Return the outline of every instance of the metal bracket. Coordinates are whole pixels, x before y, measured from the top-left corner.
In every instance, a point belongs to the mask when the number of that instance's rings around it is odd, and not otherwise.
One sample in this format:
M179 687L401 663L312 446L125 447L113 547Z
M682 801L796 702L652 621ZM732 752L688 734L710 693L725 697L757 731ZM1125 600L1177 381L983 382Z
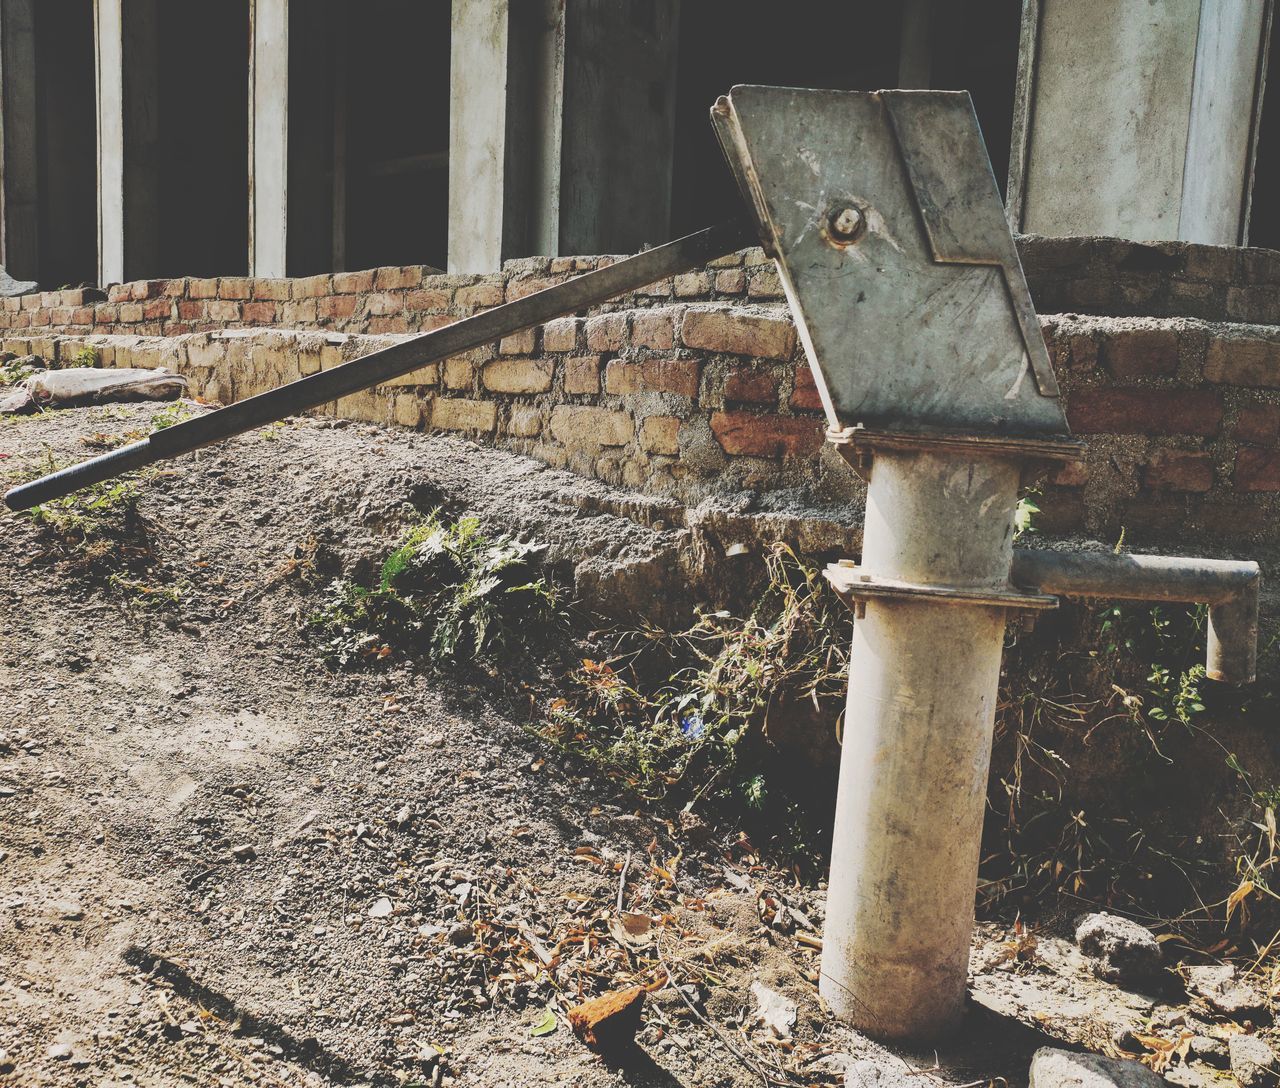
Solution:
M825 567L824 576L838 596L861 617L865 601L872 599L886 599L904 601L927 599L936 603L1000 607L1020 610L1039 611L1058 607L1058 598L1052 595L1026 592L1011 586L1003 588L964 588L908 582L878 576L862 570L850 560L842 560Z

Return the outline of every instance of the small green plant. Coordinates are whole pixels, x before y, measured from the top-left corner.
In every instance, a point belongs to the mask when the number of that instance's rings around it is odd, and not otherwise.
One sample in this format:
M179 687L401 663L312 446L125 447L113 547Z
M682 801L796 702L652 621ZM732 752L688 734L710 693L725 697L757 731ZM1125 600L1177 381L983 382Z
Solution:
M93 368L99 365L99 356L97 350L91 345L84 345L73 357L72 361L76 366L81 367Z
M0 363L0 384L15 385L25 380L36 372L36 368L23 361L24 357L18 357Z
M1041 513L1041 509L1036 500L1041 497L1041 493L1035 489L1030 489L1019 498L1016 505L1014 518L1015 540L1027 535L1036 533L1035 518Z
M532 626L553 626L559 622L558 595L554 584L537 572L537 557L543 548L507 535L487 536L474 516L447 522L434 512L406 532L383 564L377 585L367 589L344 579L330 584L324 605L306 620L305 629L320 646L326 661L336 667L349 667L391 654L392 648L419 649L436 662L515 645Z
M181 605L184 594L190 590L189 584L184 582L175 583L147 582L129 578L117 572L110 575L107 580L109 585L118 591L133 605L148 611L166 611L176 609Z
M175 400L152 414L150 423L152 431L158 431L185 421L193 417L195 413L192 407L188 402L181 400Z

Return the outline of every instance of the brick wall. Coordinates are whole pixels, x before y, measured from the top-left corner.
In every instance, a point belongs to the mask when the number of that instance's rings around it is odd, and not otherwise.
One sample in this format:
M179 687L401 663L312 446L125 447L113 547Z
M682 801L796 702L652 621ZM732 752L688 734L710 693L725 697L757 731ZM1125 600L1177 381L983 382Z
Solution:
M863 489L822 438L824 420L773 270L756 249L611 302L580 317L565 318L347 398L328 410L351 418L468 433L562 467L690 504L710 495L755 496L754 509L833 508L858 518ZM1047 531L1115 538L1123 527L1129 540L1275 540L1280 532L1280 328L1187 318L1121 318L1076 313L1044 316L1043 327L1065 390L1071 427L1091 444L1086 462L1058 469L1045 486L1041 524ZM297 280L193 279L118 285L96 302L85 290L6 300L2 320L19 324L4 334L4 350L70 360L89 343L105 365L166 365L190 375L195 394L225 403L333 365L596 266L610 257L511 261L500 276L448 277L413 268L391 268ZM1221 261L1240 271L1245 251L1229 250Z

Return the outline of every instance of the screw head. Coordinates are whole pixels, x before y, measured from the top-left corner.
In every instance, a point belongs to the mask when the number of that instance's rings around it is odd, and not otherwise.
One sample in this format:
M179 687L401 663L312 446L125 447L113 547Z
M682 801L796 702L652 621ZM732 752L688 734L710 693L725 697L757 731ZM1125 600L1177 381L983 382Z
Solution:
M832 240L840 244L850 244L858 240L866 230L865 215L854 205L841 205L833 209L828 218L828 228Z

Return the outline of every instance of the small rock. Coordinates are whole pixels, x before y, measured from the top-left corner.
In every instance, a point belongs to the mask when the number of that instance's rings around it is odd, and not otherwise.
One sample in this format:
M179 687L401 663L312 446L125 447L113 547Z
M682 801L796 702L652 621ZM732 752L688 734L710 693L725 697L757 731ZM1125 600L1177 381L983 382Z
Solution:
M374 918L382 918L390 916L393 911L393 906L389 898L384 896L378 899L369 907L368 912L369 917Z
M81 921L84 916L83 908L79 903L71 900L63 900L54 903L54 910L59 918L66 921Z
M232 853L235 858L242 861L252 860L256 855L255 847L251 844L243 844L233 847Z
M1219 1068L1226 1068L1229 1062L1229 1056L1227 1044L1223 1040L1205 1035L1195 1035L1190 1042L1189 1051L1193 1057Z
M1165 1088L1162 1078L1137 1061L1111 1059L1091 1054L1084 1054L1048 1047L1038 1049L1033 1056L1030 1068L1028 1088Z
M1262 994L1238 977L1234 965L1189 967L1186 972L1188 993L1203 999L1213 1010L1223 1015L1235 1017L1256 1014L1265 1009L1265 1000Z
M458 922L448 930L447 938L450 943L460 947L472 943L475 935L473 926L465 922Z
M1268 1044L1255 1035L1235 1034L1228 1038L1228 1049L1230 1068L1242 1088L1272 1088L1277 1082L1277 1072L1274 1054Z
M568 1010L568 1018L573 1031L590 1047L598 1051L615 1051L634 1044L634 1037L639 1027L646 991L641 987L631 987L626 989L608 993Z
M1162 956L1160 946L1152 932L1128 919L1105 913L1089 913L1077 922L1075 940L1081 951L1093 961L1093 970L1100 978L1117 983L1129 983L1149 980L1160 970Z
M54 1043L49 1046L46 1051L46 1058L53 1060L65 1060L70 1059L73 1053L73 1047L68 1043Z
M757 1002L757 1018L779 1039L784 1040L789 1039L796 1022L798 1009L795 1002L756 980L751 985L751 991Z
M844 1082L845 1088L919 1088L921 1081L927 1079L903 1061L890 1059L884 1063L867 1058L852 1060L846 1055L842 1055L846 1060L844 1067L845 1078Z

